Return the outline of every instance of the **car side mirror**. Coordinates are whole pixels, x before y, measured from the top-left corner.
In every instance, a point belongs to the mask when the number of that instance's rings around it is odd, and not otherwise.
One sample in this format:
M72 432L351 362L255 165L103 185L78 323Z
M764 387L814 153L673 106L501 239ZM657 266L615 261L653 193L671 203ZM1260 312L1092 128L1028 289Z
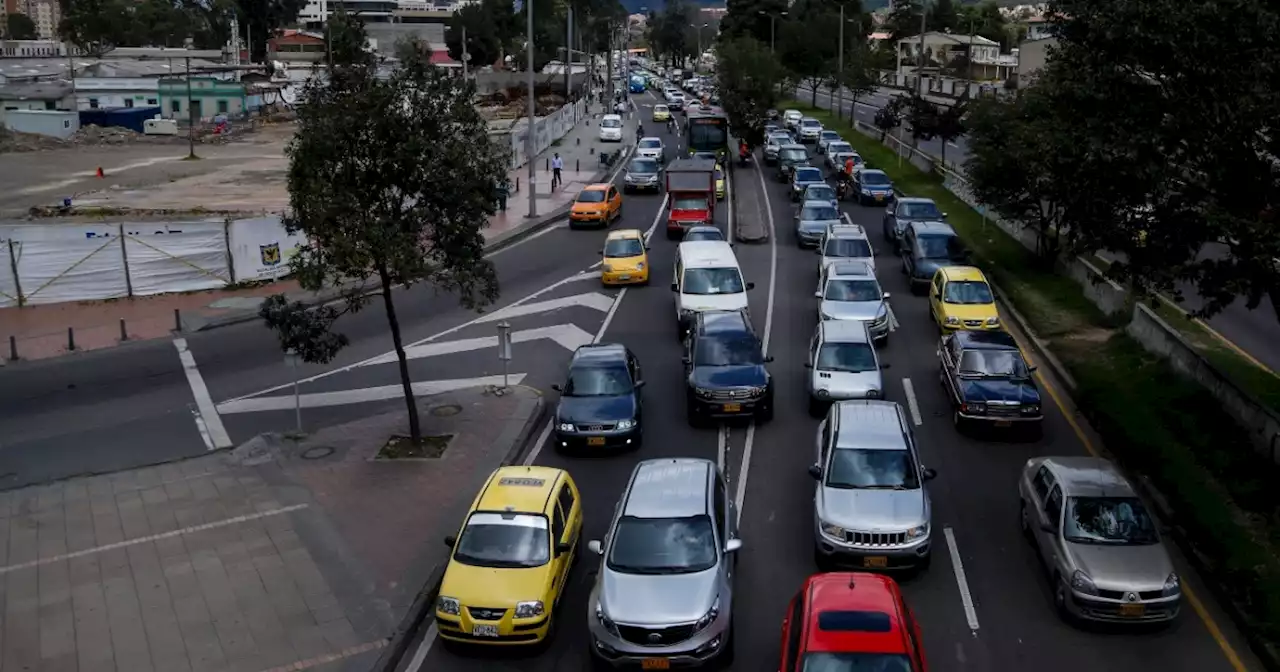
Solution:
M691 358L687 356L685 356L681 358L681 360L684 365L689 365L691 362Z
M671 283L670 288L672 292L678 292L678 287L677 283L672 282L674 283Z
M739 539L731 539L726 542L725 549L725 553L732 553L737 551L741 549L744 543Z
M646 385L646 381L641 380L636 382L633 387L636 389L638 389L642 388Z
M766 356L763 358L763 362L768 363L770 363L774 361L774 357L772 356Z
M559 556L567 553L572 550L572 546L570 543L562 542L557 544L556 549L556 555Z
M588 550L592 553L599 555L603 555L603 548L601 542L598 540L592 540L588 542Z
M937 477L937 473L935 469L929 468L925 468L922 474L923 480L927 481L932 480Z
M558 392L562 392L563 390L561 385L559 384L551 384L551 386L550 386L552 390Z
M820 480L822 476L822 470L820 466L815 463L808 468L808 472L811 477L816 480Z
M891 294L888 292L884 292L882 298L887 300L887 299L891 298Z
M818 298L822 298L822 294L821 290L819 290L814 292L814 297Z
M747 282L746 285L746 290L753 290L755 287L755 283L753 282Z
M803 363L803 367L806 369L812 369L814 365L810 362L808 362L807 361Z
M449 535L444 538L444 542L447 547L452 548L456 545L457 538L453 535Z

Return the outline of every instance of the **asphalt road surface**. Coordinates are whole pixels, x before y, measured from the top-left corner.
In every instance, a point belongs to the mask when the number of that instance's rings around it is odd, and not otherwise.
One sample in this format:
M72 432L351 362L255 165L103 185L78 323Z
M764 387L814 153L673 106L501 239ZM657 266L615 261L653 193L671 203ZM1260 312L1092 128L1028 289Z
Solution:
M861 96L855 104L846 92L841 109L841 114L844 118L849 119L849 111L852 106L856 119L866 125L873 125L876 113L898 95L905 95L904 91L882 87L871 93ZM841 98L837 95L833 95L829 88L820 87L815 98L812 90L806 87L800 87L794 93L797 100L808 103L814 103L816 107L832 111ZM969 155L965 137L961 136L946 143L945 158L948 165L963 165ZM943 157L942 140L934 139L920 142L920 150L933 157Z
M930 485L934 506L935 560L923 576L902 578L906 594L921 623L931 668L944 672L964 670L1181 670L1218 671L1259 669L1212 604L1194 610L1188 603L1179 622L1164 630L1101 632L1070 627L1057 619L1043 571L1018 531L1016 477L1023 461L1035 455L1085 454L1085 447L1058 407L1048 403L1045 438L1031 444L974 439L956 433L937 377L936 330L928 320L924 298L911 296L897 260L881 252L879 274L900 323L884 353L888 398L918 409L916 432L925 463L940 473ZM772 245L736 247L747 280L757 283L750 297L751 313L771 355L779 403L774 421L758 427L740 424L694 430L684 420L680 346L674 334L673 299L661 280L671 273L675 244L656 234L651 241L652 286L627 290L601 332L601 341L624 343L639 356L646 374L646 443L637 453L597 458L563 457L544 442L529 461L569 469L581 487L586 514L585 539L600 538L627 477L638 459L690 456L719 460L740 503L743 548L736 588L737 670L777 670L781 621L787 601L816 567L812 564L811 511L814 483L807 473L818 422L807 414L802 365L817 316L812 294L818 265L813 251L796 249L784 185L764 179L753 169L737 170L730 189L766 189L776 236ZM506 652L456 654L436 645L432 628L411 649L409 672L485 669L545 672L588 669L587 600L598 562L588 557L573 573L562 607L560 629L549 650L538 655ZM646 229L653 224L651 207L632 207L661 197L632 196L622 226ZM845 210L879 242L882 209L846 205ZM1184 582L1203 603L1208 592L1180 561ZM564 265L575 268L592 260L586 255ZM956 553L949 552L944 534L954 537ZM1238 668L1227 655L1245 658Z

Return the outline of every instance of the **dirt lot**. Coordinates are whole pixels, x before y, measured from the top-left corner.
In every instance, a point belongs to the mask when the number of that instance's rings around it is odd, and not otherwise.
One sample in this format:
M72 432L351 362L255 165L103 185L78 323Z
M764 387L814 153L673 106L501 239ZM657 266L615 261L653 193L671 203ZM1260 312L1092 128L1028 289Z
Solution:
M226 144L196 144L197 160L187 160L188 148L182 144L158 144L143 142L102 147L93 146L20 153L0 154L0 210L0 221L26 218L33 208L58 207L66 197L72 199L73 210L97 212L161 211L212 212L280 212L287 204L284 176L287 163L283 150L294 129L292 122L265 126ZM101 168L105 177L97 178L97 169Z

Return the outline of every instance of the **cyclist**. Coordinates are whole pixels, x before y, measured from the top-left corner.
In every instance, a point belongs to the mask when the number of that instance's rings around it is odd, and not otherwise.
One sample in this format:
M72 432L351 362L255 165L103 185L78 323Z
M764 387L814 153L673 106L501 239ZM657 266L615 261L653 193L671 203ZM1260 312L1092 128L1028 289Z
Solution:
M636 133L636 139L637 145L644 136L644 129L642 124L638 123Z

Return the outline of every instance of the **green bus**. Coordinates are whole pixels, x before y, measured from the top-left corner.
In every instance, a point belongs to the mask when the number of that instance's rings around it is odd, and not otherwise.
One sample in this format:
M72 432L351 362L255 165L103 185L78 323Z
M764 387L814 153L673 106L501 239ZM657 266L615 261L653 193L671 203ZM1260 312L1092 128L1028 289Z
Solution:
M696 152L715 152L722 162L729 154L729 123L727 115L721 108L704 104L686 106L686 120L684 132L684 141L690 155Z

